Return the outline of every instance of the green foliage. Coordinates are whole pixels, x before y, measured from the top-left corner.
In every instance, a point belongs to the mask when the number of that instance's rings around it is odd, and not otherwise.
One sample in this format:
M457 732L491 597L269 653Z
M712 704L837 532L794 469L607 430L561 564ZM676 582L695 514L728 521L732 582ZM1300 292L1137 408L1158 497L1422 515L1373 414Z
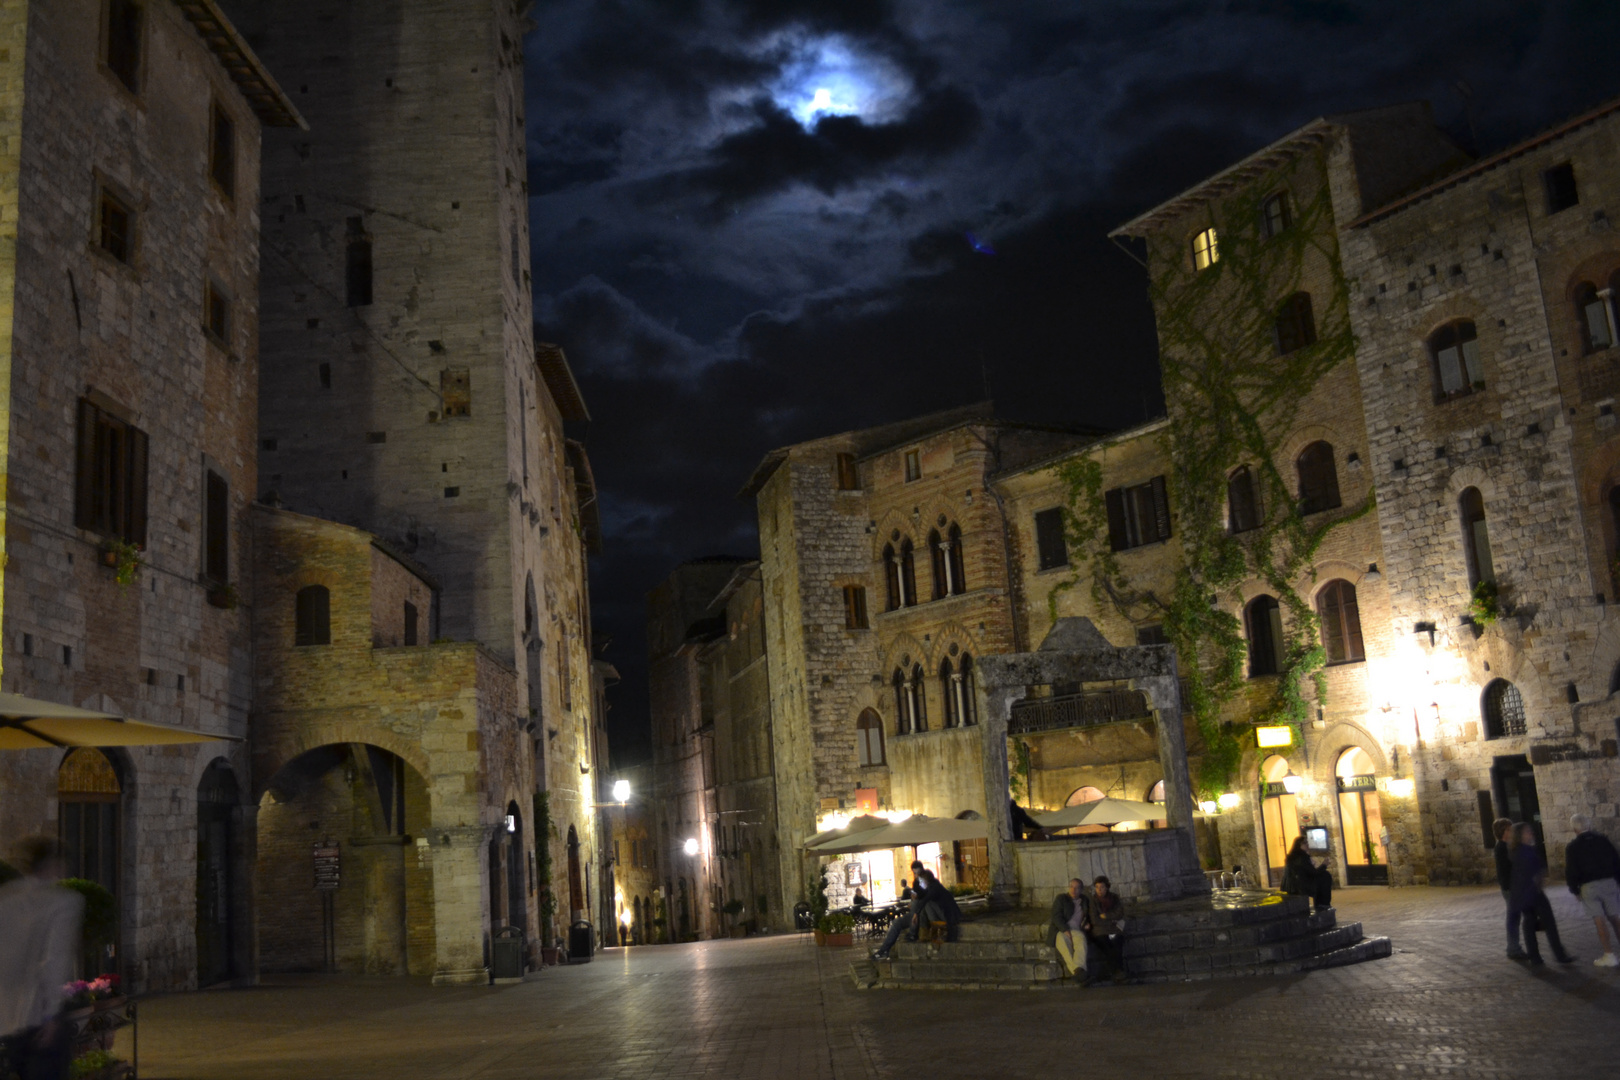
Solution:
M1172 422L1165 437L1172 471L1167 479L1182 558L1167 596L1133 584L1110 547L1102 466L1090 457L1073 460L1055 470L1066 489L1065 532L1077 569L1049 596L1049 613L1055 621L1059 597L1087 574L1097 607L1111 606L1131 621L1158 620L1180 657L1185 701L1200 734L1200 765L1193 784L1205 798L1229 788L1250 736L1221 721L1224 708L1248 685L1253 685L1249 714L1253 722L1302 728L1313 702L1326 696L1316 613L1294 587L1329 531L1372 511L1372 495L1359 507L1307 517L1298 513L1291 485L1279 466L1276 436L1294 432L1300 403L1326 374L1355 355L1347 291L1336 257L1330 198L1325 186L1317 185L1317 195L1295 207L1293 227L1267 239L1260 229L1262 193L1240 192L1220 207L1219 261L1194 274L1178 241L1150 263L1150 287L1157 314L1164 390ZM1243 603L1242 585L1257 579L1282 607L1285 628L1279 676L1262 684L1245 681L1247 650L1242 620L1228 609ZM1273 329L1283 300L1305 287L1307 269L1326 278L1331 290L1323 296L1319 276L1311 289L1317 337L1314 343L1279 356ZM1263 518L1257 529L1233 535L1226 520L1228 476L1242 464L1251 467L1260 496Z
M552 841L555 835L555 828L552 822L549 807L549 792L539 791L533 795L533 814L536 842L536 871L539 887L539 920L544 936L541 943L551 940L554 934L553 928L557 907L556 898L552 885Z
M818 916L815 927L824 934L838 934L851 933L854 926L854 920L851 914L845 913L831 913Z
M1021 739L1014 739L1013 744L1014 759L1009 774L1009 788L1014 801L1020 804L1025 804L1031 790L1030 781L1032 770L1031 752L1028 743Z
M105 948L113 943L116 935L118 914L116 904L110 891L96 882L79 878L69 878L61 880L60 885L80 893L85 901L81 933L82 949L87 962L93 967L104 954ZM97 972L87 968L86 977L93 977Z
M1469 611L1469 616L1477 627L1483 631L1498 622L1501 615L1498 588L1494 581L1479 581L1472 590Z
M827 885L826 868L822 867L819 873L816 885L809 899L810 911L813 917L819 921L828 912L829 906L827 895Z
M118 1061L109 1052L99 1049L93 1049L73 1059L69 1067L69 1076L74 1080L86 1080L105 1074Z
M133 582L142 562L140 556L142 549L139 545L114 538L103 540L102 550L110 556L115 573L115 581L121 586L127 586Z

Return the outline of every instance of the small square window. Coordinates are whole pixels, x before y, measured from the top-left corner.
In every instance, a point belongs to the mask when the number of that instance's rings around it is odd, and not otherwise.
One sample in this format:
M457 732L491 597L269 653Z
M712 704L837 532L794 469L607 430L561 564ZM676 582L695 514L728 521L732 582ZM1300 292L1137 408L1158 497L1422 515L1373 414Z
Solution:
M921 479L920 450L910 450L905 453L905 478L907 482L915 481Z
M230 339L230 302L225 292L210 280L205 285L204 308L204 326L209 335L220 344L228 348Z
M137 92L141 54L141 6L134 0L110 0L107 6L105 62L108 68L130 92Z
M102 250L120 262L128 264L132 261L135 215L125 202L104 187L98 195L97 242Z
M470 370L466 368L450 368L441 371L441 397L444 404L444 417L470 417Z
M1544 171L1543 178L1546 190L1549 214L1555 214L1579 204L1578 190L1572 164L1566 162Z
M226 199L234 198L235 150L234 121L216 101L212 109L212 130L210 144L210 176Z

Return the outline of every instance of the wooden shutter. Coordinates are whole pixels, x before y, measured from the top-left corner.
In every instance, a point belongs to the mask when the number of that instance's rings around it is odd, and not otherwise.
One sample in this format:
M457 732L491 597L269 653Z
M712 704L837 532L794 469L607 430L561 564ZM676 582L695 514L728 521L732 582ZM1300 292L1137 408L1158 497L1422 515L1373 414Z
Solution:
M1165 478L1161 475L1153 478L1150 484L1155 531L1154 540L1165 540L1171 536L1171 519Z
M1044 570L1069 564L1061 508L1052 508L1034 514L1039 568Z
M148 477L148 438L146 433L129 426L126 431L127 463L127 522L124 539L140 547L146 547L147 537L148 503L147 499Z
M94 506L94 488L96 465L95 448L99 410L87 400L81 398L78 403L75 478L75 525L86 530L96 528Z
M1339 587L1340 601L1344 630L1345 659L1351 662L1365 659L1365 653L1359 616L1358 600L1353 586L1347 582L1341 582Z
M1117 551L1126 549L1130 546L1127 528L1125 503L1123 489L1116 488L1106 492L1105 499L1108 520L1111 549Z
M1330 664L1341 663L1346 659L1344 629L1338 582L1332 582L1325 588L1319 598L1318 611L1326 660Z

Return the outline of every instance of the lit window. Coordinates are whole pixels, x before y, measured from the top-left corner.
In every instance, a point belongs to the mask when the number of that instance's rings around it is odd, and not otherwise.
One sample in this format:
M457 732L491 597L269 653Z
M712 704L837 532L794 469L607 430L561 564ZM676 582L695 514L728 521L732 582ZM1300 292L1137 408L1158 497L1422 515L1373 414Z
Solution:
M1201 271L1210 267L1219 260L1219 255L1216 229L1211 227L1197 233L1192 239L1192 252L1195 269Z

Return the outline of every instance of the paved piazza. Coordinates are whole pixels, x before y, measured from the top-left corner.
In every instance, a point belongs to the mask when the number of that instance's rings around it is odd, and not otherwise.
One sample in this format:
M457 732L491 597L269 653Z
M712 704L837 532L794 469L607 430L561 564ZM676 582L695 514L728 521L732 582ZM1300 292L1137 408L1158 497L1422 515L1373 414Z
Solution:
M817 949L800 937L776 937L611 951L584 965L546 971L529 983L507 987L441 990L394 978L279 979L259 988L164 997L143 1005L143 1080L392 1077L437 1078L777 1077L838 1079L1021 1076L1221 1077L1612 1077L1620 1074L1620 975L1589 963L1598 954L1594 927L1566 892L1552 894L1561 929L1581 963L1534 972L1503 958L1501 900L1495 889L1345 889L1339 915L1392 938L1396 954L1387 960L1302 976L1053 992L857 991L846 975L848 952Z

